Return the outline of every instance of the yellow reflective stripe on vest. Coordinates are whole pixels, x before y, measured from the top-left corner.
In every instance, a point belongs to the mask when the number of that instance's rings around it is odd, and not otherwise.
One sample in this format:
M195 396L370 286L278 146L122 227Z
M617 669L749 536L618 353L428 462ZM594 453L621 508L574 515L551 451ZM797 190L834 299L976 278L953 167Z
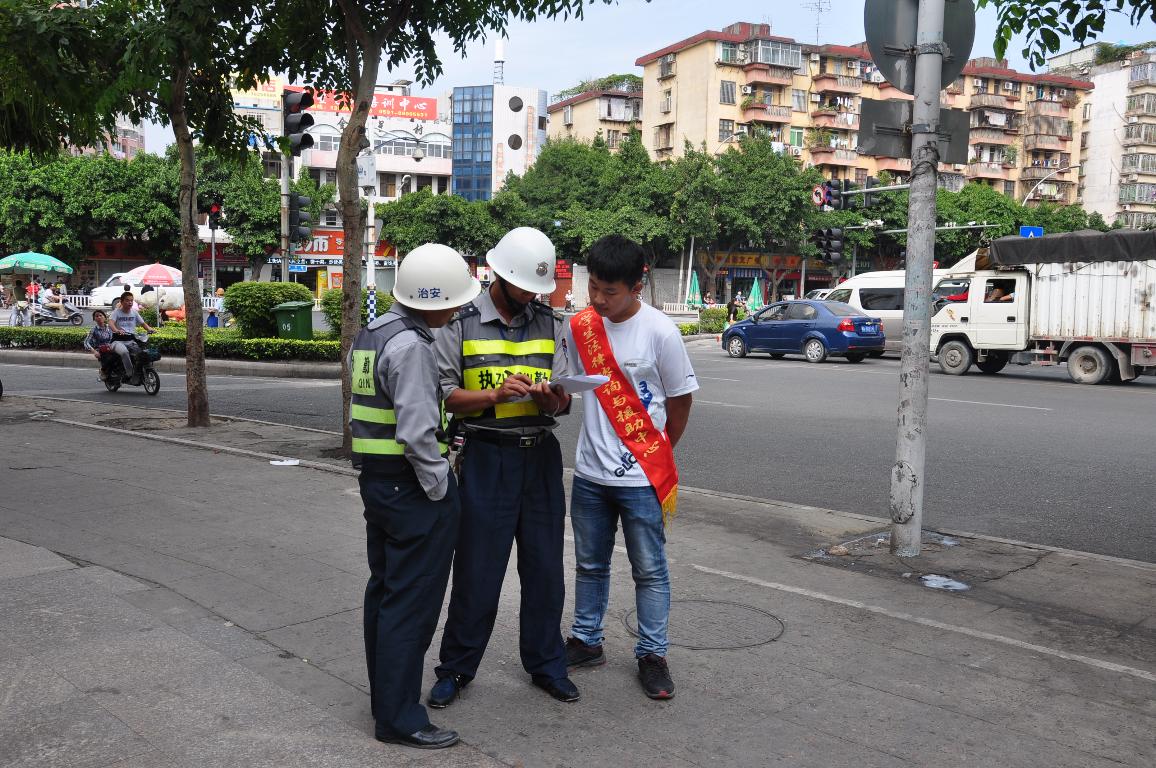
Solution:
M364 422L380 424L396 424L396 414L394 410L373 407L354 403L351 407L350 415L351 419Z
M496 418L509 418L521 416L538 416L540 412L536 404L532 400L524 402L504 403L495 404L494 409Z
M499 388L508 373L523 374L529 377L532 382L549 381L551 376L551 369L520 365L513 365L506 367L499 367L483 366L467 368L462 371L463 388L472 391L476 391Z
M491 354L500 354L512 356L521 356L533 354L555 354L555 343L553 339L539 339L520 342L509 341L502 339L469 339L462 342L463 357Z
M402 455L404 451L404 446L394 440L390 439L356 438L352 439L352 451L356 453L378 455Z

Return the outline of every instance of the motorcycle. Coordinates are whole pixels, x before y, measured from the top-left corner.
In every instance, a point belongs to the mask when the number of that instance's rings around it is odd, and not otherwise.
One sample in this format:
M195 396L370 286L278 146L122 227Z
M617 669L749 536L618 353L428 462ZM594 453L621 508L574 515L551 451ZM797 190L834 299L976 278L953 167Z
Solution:
M38 303L33 307L31 325L38 325L52 322L69 323L76 326L82 325L84 321L84 314L74 305L68 301L62 299L61 303L64 309L65 315L61 315L55 310Z
M22 327L30 324L29 315L29 302L25 300L19 300L14 303L10 317L10 325L18 327Z
M98 348L102 356L102 360L106 360L104 385L109 392L117 392L122 385L135 386L142 386L147 394L154 396L159 393L160 385L159 375L152 365L162 359L158 349L148 346L148 336L143 334L136 335L116 334L113 339L127 344L133 363L134 371L131 377L125 375L125 370L119 355L114 353L110 344L102 344Z

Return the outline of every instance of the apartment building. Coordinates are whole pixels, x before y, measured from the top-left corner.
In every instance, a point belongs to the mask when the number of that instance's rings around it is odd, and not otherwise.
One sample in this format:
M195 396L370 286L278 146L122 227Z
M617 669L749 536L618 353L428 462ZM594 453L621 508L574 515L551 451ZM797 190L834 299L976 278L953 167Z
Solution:
M642 124L642 91L605 90L586 91L548 106L549 122L548 134L551 139L576 138L588 140L600 134L612 151L616 151L622 140L633 130L640 129Z
M1056 73L1079 73L1094 84L1094 90L1082 106L1079 123L1082 137L1079 159L1078 200L1086 210L1099 213L1109 222L1116 221L1129 228L1156 227L1156 49L1124 51L1118 59L1095 64L1098 46L1088 46L1049 59L1049 68Z
M858 152L861 98L912 100L885 81L864 45L808 45L771 33L770 25L740 22L718 31L706 31L638 58L635 64L643 68L642 138L656 160L681 156L686 143L718 154L736 137L755 130L781 144L782 150L821 170L825 177L861 184L870 176L885 171L902 178L910 172L910 160L867 156ZM1073 202L1075 179L1069 168L1078 152L1072 126L1075 108L1092 83L1056 74L1039 75L1015 72L1003 61L983 57L969 62L961 77L942 92L943 106L971 112L970 163L940 166L940 185L958 191L965 183L985 183L1021 200L1031 192L1031 201Z

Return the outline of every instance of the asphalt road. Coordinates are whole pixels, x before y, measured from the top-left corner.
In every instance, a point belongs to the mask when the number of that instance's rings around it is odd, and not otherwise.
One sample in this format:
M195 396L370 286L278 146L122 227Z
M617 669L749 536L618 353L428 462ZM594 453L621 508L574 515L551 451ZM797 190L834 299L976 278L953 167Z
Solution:
M998 376L949 377L932 370L924 521L929 525L1156 562L1156 503L1153 494L1156 460L1156 377L1145 377L1126 385L1089 387L1072 384L1063 369L1010 367ZM773 361L764 356L729 359L714 342L702 341L688 345L703 389L697 394L690 429L677 450L683 484L887 518L890 467L894 459L898 360L891 358L852 364L838 360L814 366L797 357ZM337 429L340 411L338 382L237 377L209 377L212 412L324 429ZM162 393L151 399L138 387L107 394L92 370L0 365L6 391L182 409L185 405L182 376L162 373ZM579 420L565 419L559 431L568 465L572 464Z

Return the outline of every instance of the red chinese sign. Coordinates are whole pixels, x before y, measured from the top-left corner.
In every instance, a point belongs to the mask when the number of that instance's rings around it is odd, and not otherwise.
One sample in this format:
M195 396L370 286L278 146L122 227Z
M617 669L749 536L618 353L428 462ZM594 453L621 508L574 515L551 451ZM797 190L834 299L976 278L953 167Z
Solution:
M397 94L379 94L374 95L369 115L373 117L388 118L403 118L433 121L437 119L437 99L430 97L419 97ZM335 91L319 90L313 92L314 104L309 110L339 113L351 112L349 101ZM296 86L286 86L285 91L302 91L306 89Z

